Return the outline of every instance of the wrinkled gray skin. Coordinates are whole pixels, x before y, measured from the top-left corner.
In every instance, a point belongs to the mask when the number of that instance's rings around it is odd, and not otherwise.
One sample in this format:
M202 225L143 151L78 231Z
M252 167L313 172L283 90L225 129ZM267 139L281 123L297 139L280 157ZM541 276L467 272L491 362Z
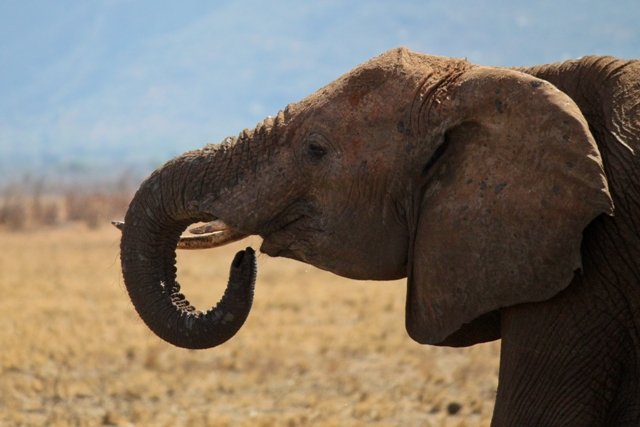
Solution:
M523 70L550 82L573 98L588 121L601 153L615 209L614 217L601 216L591 223L585 231L581 250L583 272L575 275L569 287L550 300L542 303L526 304L502 310L502 344L499 386L494 416L494 425L640 426L640 61L626 62L594 57L567 63L536 67Z
M125 218L121 248L122 268L128 292L140 316L157 335L178 346L201 349L221 344L238 332L250 310L255 276L255 255L250 248L238 254L232 264L229 285L219 305L202 314L185 300L175 279L175 249L182 231L193 222L219 220L233 236L262 235L262 253L293 258L350 278L384 280L408 277L407 331L417 342L461 347L502 337L500 374L493 426L607 426L640 425L640 97L640 64L601 56L526 69L509 70L474 66L464 61L416 54L400 49L385 53L235 139L184 154L163 166L142 184Z

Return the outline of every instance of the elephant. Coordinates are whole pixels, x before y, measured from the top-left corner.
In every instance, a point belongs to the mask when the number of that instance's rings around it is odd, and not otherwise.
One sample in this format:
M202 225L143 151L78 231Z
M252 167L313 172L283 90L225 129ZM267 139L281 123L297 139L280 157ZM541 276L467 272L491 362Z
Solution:
M251 235L262 236L261 252L273 257L288 257L355 280L387 280L407 278L406 329L412 340L429 345L460 347L501 339L501 356L496 401L492 422L494 426L640 425L640 61L594 56L527 68L506 68L475 65L463 59L426 55L398 47L371 59L311 95L234 137L176 157L148 176L133 198L122 225L121 264L127 291L140 317L159 337L177 346L196 349L220 345L239 331L251 308L256 275L256 256L252 247L238 253L231 264L229 283L219 303L205 312L195 309L182 293L176 279L176 247L213 247ZM210 223L194 230L193 237L180 237L190 225L200 222Z

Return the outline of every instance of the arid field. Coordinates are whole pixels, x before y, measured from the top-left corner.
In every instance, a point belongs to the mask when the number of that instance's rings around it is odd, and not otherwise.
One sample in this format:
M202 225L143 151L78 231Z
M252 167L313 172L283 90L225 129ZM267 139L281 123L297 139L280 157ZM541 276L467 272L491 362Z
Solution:
M17 232L0 231L0 319L0 426L431 426L488 426L497 384L499 343L456 349L421 346L411 341L404 329L405 282L359 282L343 279L297 262L260 255L254 308L244 328L231 340L217 349L191 351L175 348L154 336L137 316L127 297L119 266L119 232L108 225L92 230L80 224ZM178 268L184 291L198 308L215 303L220 298L234 251L248 245L258 248L258 238L243 241L224 249L179 253Z

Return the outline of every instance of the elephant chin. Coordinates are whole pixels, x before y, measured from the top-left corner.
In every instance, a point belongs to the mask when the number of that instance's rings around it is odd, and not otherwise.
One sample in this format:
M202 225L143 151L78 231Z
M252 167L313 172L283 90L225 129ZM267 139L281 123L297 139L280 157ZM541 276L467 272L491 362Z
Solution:
M280 244L273 239L269 237L263 237L263 241L260 248L260 252L272 257L282 257L294 259L303 261L296 254L295 252Z

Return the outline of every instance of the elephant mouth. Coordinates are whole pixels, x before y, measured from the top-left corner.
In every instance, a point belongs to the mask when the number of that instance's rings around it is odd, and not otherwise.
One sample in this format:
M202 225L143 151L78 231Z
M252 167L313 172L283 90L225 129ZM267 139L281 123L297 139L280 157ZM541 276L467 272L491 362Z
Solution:
M293 231L299 227L304 218L304 217L300 215L289 220L280 226L266 229L268 230L260 234L263 240L260 251L272 257L286 257L291 258L295 257L295 252L293 249L297 240L295 236L299 236L300 233L296 233Z
M272 257L285 257L305 261L305 258L301 251L302 243L308 240L300 236L311 233L312 228L303 225L311 219L305 214L300 213L300 209L294 209L290 211L284 212L261 227L262 232L258 233L263 239L260 251ZM176 249L187 250L197 250L221 247L248 237L252 235L240 231L229 225L220 218L209 222L195 224L188 228L179 238ZM124 227L124 221L112 221L113 225L121 231Z
M284 257L299 260L305 262L304 249L307 245L306 242L313 240L309 237L322 231L312 226L315 210L310 203L299 201L291 205L280 214L264 225L261 229L260 235L263 239L260 251L272 257Z
M304 236L314 231L319 232L314 228L307 225L311 219L310 214L312 210L309 204L302 202L295 202L286 209L282 213L261 226L258 233L250 233L242 232L221 219L217 218L210 222L193 224L182 233L176 245L176 249L187 250L197 250L221 247L248 237L252 235L259 235L263 240L260 251L272 257L284 257L303 260L299 250L302 242L307 241ZM124 227L124 221L112 221L113 225L121 231Z

